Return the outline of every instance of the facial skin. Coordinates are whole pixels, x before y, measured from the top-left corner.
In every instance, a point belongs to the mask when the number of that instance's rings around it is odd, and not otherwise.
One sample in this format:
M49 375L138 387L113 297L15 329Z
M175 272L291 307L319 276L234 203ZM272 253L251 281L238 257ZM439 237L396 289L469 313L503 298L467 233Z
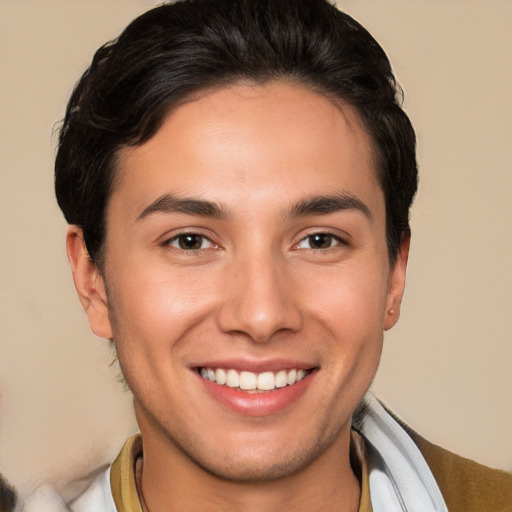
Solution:
M263 86L239 85L211 92L174 110L151 141L120 153L119 180L108 204L105 276L88 260L79 228L72 227L68 235L68 251L77 288L93 331L103 338L114 338L124 376L134 396L137 417L144 440L143 490L149 510L165 509L164 495L179 501L180 487L205 490L201 510L217 510L227 489L263 489L278 481L288 494L286 506L274 496L275 509L289 509L296 496L295 510L317 510L319 496L326 500L322 510L341 509L339 500L333 507L333 496L343 491L347 510L358 500L357 483L349 464L350 417L371 383L378 366L384 331L397 322L404 284L408 241L390 269L386 244L384 195L376 179L371 144L355 111L347 104L333 102L300 86L279 82ZM230 388L206 381L198 373L201 367L254 371L309 370L303 382L265 393L232 392ZM242 511L243 496L233 491L232 499ZM264 510L274 510L267 501Z

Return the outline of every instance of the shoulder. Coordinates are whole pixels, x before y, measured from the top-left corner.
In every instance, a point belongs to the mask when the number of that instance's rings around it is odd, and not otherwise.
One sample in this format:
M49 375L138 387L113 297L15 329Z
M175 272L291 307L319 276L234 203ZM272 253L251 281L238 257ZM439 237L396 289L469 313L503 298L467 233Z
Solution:
M482 512L486 511L499 512L512 512L512 474L505 471L490 468L474 461L460 456L430 442L422 437L412 429L401 422L403 427L417 446L421 452L431 470L445 500L449 512Z
M119 511L142 512L136 487L134 468L136 460L142 454L142 439L140 434L136 434L127 440L118 456L112 465L102 470L97 471L95 476L85 491L68 505L72 512L114 512Z
M110 480L110 476L111 466L100 468L83 481L87 481L87 488L82 492L68 504L70 512L96 512L101 510L103 512L115 512L116 510L111 491Z

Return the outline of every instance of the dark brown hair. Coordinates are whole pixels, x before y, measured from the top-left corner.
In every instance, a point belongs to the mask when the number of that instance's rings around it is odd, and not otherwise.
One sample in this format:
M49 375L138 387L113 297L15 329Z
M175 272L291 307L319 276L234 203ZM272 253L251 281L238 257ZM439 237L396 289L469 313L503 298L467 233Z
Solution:
M376 173L385 195L387 240L390 262L394 262L403 237L409 235L409 211L417 186L417 172L414 131L408 118L401 107L401 90L395 81L389 61L384 51L366 29L326 0L183 0L152 9L133 21L118 38L101 47L72 93L61 130L55 168L55 188L58 202L68 222L81 226L90 257L101 267L104 242L106 209L114 181L117 155L121 148L141 144L155 134L171 109L198 91L244 81L260 83L283 79L299 83L323 95L342 99L356 108L373 142L377 160Z

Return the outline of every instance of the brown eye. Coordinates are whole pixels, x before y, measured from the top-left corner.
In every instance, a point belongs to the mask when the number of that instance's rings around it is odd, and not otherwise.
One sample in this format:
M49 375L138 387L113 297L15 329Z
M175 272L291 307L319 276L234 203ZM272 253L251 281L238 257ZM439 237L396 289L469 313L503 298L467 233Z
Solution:
M203 242L203 238L197 235L192 234L190 235L182 235L178 238L178 242L181 249L187 250L200 249Z
M324 249L330 247L332 244L332 236L327 234L316 234L309 237L309 243L311 248Z
M308 237L307 238L310 248L315 249L327 249L333 245L334 238L331 234L320 233L319 234L315 234Z
M324 233L320 232L308 236L304 238L297 244L296 249L322 250L326 250L335 247L339 245L344 245L344 241L339 237L330 233Z
M212 246L212 242L204 236L198 234L192 233L185 233L177 236L170 240L169 239L168 245L182 250L189 251L199 250L207 248Z

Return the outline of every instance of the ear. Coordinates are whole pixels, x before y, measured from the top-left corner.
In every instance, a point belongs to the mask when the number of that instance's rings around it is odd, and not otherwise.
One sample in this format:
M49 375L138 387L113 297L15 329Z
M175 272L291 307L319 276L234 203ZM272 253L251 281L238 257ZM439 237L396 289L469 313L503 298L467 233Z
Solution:
M390 274L389 284L387 297L384 324L384 329L388 330L396 324L399 318L402 299L405 287L406 271L410 245L410 234L403 238L398 255Z
M108 339L112 338L112 331L108 311L108 307L105 283L97 266L91 259L86 248L82 231L78 226L72 225L68 230L66 240L66 249L72 272L74 283L83 307L87 315L89 323L91 329L97 336Z

